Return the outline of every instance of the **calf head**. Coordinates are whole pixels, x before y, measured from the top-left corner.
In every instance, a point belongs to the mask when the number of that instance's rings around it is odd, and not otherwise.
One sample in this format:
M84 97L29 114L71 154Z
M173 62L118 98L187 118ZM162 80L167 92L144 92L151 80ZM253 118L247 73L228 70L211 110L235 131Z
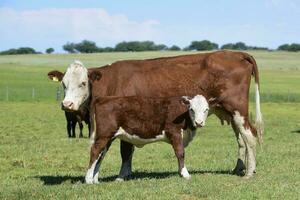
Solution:
M192 122L195 127L203 127L207 118L209 110L209 105L205 97L201 95L197 95L192 98L185 96L182 97L183 103L187 105L188 107L189 116L190 116Z

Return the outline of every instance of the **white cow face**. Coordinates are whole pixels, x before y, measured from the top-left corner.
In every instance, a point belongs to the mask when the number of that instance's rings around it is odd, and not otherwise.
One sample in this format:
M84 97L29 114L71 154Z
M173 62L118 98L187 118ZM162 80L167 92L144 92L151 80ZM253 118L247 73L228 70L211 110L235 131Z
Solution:
M184 96L182 97L185 104L187 104L189 109L188 110L190 117L194 126L197 127L203 127L207 118L209 110L209 105L205 97L201 95L197 95L192 98Z
M89 95L88 69L83 66L83 65L80 61L76 61L70 65L67 70L62 80L62 82L64 89L65 93L65 97L62 103L62 108L66 110L73 111L77 111L84 102L88 99Z

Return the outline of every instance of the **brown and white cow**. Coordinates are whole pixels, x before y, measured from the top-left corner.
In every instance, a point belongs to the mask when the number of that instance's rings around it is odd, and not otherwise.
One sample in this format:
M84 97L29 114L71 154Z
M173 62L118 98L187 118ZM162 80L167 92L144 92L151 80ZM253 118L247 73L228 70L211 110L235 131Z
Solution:
M89 168L85 177L86 183L98 183L99 169L101 162L109 148L112 141L116 138L126 141L138 147L142 147L146 144L158 141L166 142L171 144L178 160L178 171L182 177L189 179L190 176L184 164L184 156L183 131L195 131L197 126L203 127L209 111L209 105L206 99L201 95L197 95L189 100L187 97L158 98L142 97L102 97L92 100L93 109L92 114L94 117L96 131L92 137L92 143Z
M76 62L70 65L65 74L61 73L55 77L51 71L48 75L51 78L61 78L65 86L66 96L62 103L67 109L76 110L87 101L92 96L138 96L155 97L188 96L202 95L208 99L213 99L214 101L210 103L211 114L215 114L223 121L225 120L230 123L235 133L238 144L238 157L236 166L232 172L236 174L242 174L244 169L246 169L245 177L251 177L255 171L256 165L255 155L256 143L256 135L261 141L263 132L262 126L263 124L260 108L259 85L259 78L258 69L255 61L252 56L243 52L219 51L215 52L144 60L135 60L119 61L107 66L87 70L80 62ZM131 161L133 150L133 146L127 143L123 142L121 144L122 166L119 177L123 177L129 175L122 172L131 172ZM251 76L254 76L255 82L256 104L256 127L252 126L249 120L248 104L249 98L249 91L251 80ZM88 83L92 77L96 77L97 80L89 84Z

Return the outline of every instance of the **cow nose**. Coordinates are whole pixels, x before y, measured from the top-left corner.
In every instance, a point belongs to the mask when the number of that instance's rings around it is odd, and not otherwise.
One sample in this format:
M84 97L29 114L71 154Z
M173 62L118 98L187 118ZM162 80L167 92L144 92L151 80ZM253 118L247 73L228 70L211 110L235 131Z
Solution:
M71 109L73 105L73 102L69 101L63 101L62 103L63 107L68 108L66 109Z
M205 124L203 121L201 122L196 122L197 127L203 127Z

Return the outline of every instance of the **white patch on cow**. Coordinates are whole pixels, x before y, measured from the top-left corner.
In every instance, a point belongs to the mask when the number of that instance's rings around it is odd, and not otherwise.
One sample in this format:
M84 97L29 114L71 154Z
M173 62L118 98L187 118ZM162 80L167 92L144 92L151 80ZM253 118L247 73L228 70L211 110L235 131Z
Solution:
M184 148L186 148L193 139L196 133L196 130L187 129L185 130L181 129L181 133L183 141Z
M100 154L98 158L98 159L96 159L89 169L87 171L85 178L85 182L88 184L98 183L99 182L95 182L94 177L96 174L98 178L98 172L95 173L95 168L100 157L102 155Z
M186 167L184 166L181 170L181 172L180 173L183 178L187 179L187 180L191 178L191 176L188 171Z
M100 153L98 157L94 162L92 165L88 170L85 178L86 182L86 183L91 184L95 184L99 183L99 169L102 161L104 157L107 152L107 148L105 146L105 149Z
M158 135L154 138L147 138L149 139L142 138L137 135L133 134L132 135L128 133L122 128L120 127L116 134L115 133L114 138L118 138L125 141L130 143L134 145L139 148L140 148L147 144L155 142L161 141L169 143L169 139L166 136L164 131L163 130L161 135Z
M255 87L256 93L255 97L256 101L256 121L260 121L261 123L262 119L262 116L260 108L260 97L258 84L256 82Z
M246 172L245 176L247 177L251 177L253 174L255 170L256 164L256 139L253 135L250 129L245 129L244 126L245 120L244 122L244 117L240 115L241 114L237 111L236 111L233 117L234 120L237 127L240 131L241 136L245 143L246 147Z
M91 148L95 141L96 129L96 117L94 113L93 120L91 123L91 131L92 133L90 137L90 148Z
M196 127L197 125L204 126L209 112L209 105L206 99L203 95L197 95L192 98L193 99L187 99L185 96L184 98L189 101L189 113L194 126Z
M72 110L77 111L82 104L88 99L89 95L88 73L88 71L80 61L74 61L67 69L67 70L63 78L62 82L64 86L65 93L65 97L62 103L64 107L70 110Z

